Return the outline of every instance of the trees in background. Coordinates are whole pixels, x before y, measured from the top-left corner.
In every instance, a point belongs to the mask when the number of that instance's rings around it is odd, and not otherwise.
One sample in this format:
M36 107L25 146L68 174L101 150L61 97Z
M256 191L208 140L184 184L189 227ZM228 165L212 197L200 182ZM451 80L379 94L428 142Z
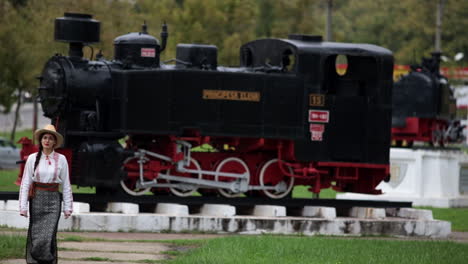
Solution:
M29 91L35 94L38 83L35 77L40 75L41 69L47 58L56 53L67 53L67 45L54 42L53 37L54 19L66 12L91 13L96 19L101 21L101 42L93 45L95 55L99 49L110 60L113 55L113 39L120 35L141 30L141 25L146 21L149 33L158 38L164 20L169 26L169 37L166 51L162 55L162 61L174 58L176 43L191 43L212 44L218 46L218 64L223 65L239 65L239 49L242 44L255 38L270 37L286 38L289 33L299 33L315 35L325 35L325 16L326 0L157 0L11 0L0 0L0 109L8 112L18 99L19 92ZM377 44L394 51L396 63L407 64L420 60L421 56L428 56L434 47L436 5L438 0L412 0L398 1L376 0L333 0L333 40L343 42L356 42ZM446 0L443 18L442 50L450 57L459 52L464 52L468 57L468 1L458 0ZM91 50L85 48L85 57L91 57Z

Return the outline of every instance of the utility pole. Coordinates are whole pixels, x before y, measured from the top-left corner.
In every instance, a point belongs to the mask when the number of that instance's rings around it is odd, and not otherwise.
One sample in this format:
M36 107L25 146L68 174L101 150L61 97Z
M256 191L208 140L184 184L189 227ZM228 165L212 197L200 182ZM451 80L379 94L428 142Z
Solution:
M327 5L326 10L327 8L326 29L326 41L332 41L332 12L333 0L325 0L327 1Z
M435 46L435 52L441 52L441 39L442 23L442 19L443 9L446 2L446 0L438 0L437 6L436 17L436 27Z
M37 100L34 96L33 103L33 132L37 130L38 124L38 105ZM34 143L34 136L33 138L33 145Z

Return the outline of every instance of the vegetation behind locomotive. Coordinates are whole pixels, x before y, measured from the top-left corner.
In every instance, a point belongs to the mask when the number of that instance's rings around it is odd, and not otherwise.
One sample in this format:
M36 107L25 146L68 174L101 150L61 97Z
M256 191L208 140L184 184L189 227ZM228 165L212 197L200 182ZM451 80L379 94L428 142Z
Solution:
M70 43L69 56L56 55L47 62L42 73L39 94L45 115L51 118L65 138L64 152L70 161L72 183L82 186L96 186L98 191L113 190L120 184L126 192L137 196L150 190L156 193L169 191L180 196L190 195L198 189L202 194L213 194L218 190L222 196L233 197L243 193L248 195L261 194L273 198L287 197L294 185L301 184L312 186L311 191L318 193L322 188L368 193L379 193L374 188L383 179L389 176L389 158L393 57L390 51L374 45L324 42L317 36L291 35L289 39L261 39L244 44L240 49L241 67L223 67L217 65L216 46L195 44L178 44L175 66L159 62L160 54L166 45L167 27L163 26L162 43L147 33L145 24L141 32L132 33L116 38L114 60L106 60L99 53L96 60L83 59L82 46L99 41L99 22L88 15L66 13L64 17L56 19L55 40ZM343 75L336 71L337 56L346 57L349 66ZM212 152L191 152L191 148L208 143L218 151ZM127 139L125 150L117 141L125 135Z

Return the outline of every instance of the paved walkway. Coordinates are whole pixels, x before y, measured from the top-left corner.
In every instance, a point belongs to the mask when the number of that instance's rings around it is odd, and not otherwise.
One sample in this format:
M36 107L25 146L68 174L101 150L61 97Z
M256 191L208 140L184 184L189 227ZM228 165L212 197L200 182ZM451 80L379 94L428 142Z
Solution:
M119 233L75 232L59 232L58 238L66 240L58 243L59 253L59 264L106 264L117 263L121 264L152 263L159 260L168 259L172 256L174 251L178 251L185 252L193 246L177 246L163 242L166 240L179 240L177 239L192 240L207 239L219 237L222 235L188 234L172 234L150 233ZM10 259L1 261L0 264L16 264L25 263L25 259ZM113 241L91 241L73 242L71 238L100 239L111 240ZM2 232L5 233L14 233L26 235L26 232ZM158 240L162 242L153 242Z

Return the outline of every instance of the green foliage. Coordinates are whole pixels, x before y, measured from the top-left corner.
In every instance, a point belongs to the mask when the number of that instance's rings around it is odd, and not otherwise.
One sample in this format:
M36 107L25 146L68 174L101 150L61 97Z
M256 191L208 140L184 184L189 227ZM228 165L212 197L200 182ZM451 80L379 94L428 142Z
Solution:
M0 260L2 259L15 258L23 258L25 253L26 238L25 236L15 235L10 235L0 234Z
M35 77L39 76L45 62L55 53L67 54L68 44L55 42L53 38L54 18L62 16L64 12L88 13L93 14L95 19L101 21L101 42L93 45L95 54L101 49L106 58L113 59L113 40L120 35L141 30L141 26L146 20L149 33L159 38L160 27L165 20L169 27L169 37L166 50L161 54L161 62L175 58L176 43L191 43L212 44L218 46L218 65L239 65L239 49L242 44L257 38L270 37L286 38L289 33L324 35L325 27L326 0L222 0L160 0L116 1L70 0L1 0L0 5L0 84L0 109L5 112L10 111L19 91L28 91L36 95L38 83ZM340 42L356 42L376 44L387 48L393 51L398 64L408 64L420 61L422 56L428 56L433 49L437 0L412 0L398 1L376 0L351 0L343 1L335 0L333 4L333 40ZM449 58L459 52L468 53L468 1L446 0L442 21L442 49ZM84 48L84 57L91 58L91 49ZM466 58L457 65L467 65ZM453 61L442 65L455 65Z
M352 238L301 237L269 236L233 236L210 240L201 247L173 260L167 261L167 263L285 263L406 263L410 264L427 263L465 263L468 258L468 244L460 244L451 242L431 241L404 241Z

